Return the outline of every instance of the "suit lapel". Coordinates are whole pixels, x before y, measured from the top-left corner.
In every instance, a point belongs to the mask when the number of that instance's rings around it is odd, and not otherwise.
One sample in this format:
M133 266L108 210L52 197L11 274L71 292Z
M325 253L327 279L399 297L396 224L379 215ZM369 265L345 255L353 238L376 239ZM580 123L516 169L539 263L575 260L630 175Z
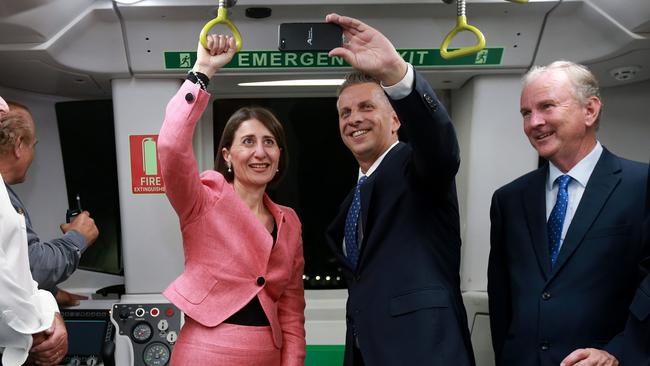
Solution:
M352 269L349 262L342 251L342 246L345 222L350 205L353 197L354 187L340 206L339 212L327 230L327 241L333 251L334 254L340 262L345 264L351 271Z
M537 258L538 264L546 279L548 278L551 270L550 265L550 259L548 245L548 238L546 226L546 220L545 183L548 170L548 165L537 170L531 178L530 183L526 188L524 192L524 205L527 222L531 237L531 241Z
M363 239L364 241L366 237L368 232L368 214L370 210L372 193L374 186L374 173L364 184L361 188L361 213L362 219Z
M263 197L263 201L265 205L273 217L276 225L277 238L280 238L283 231L283 225L285 221L285 215L283 210L276 204L271 200L269 196L265 193Z
M581 244L586 234L601 211L605 203L613 191L620 181L620 164L615 156L604 149L602 154L589 180L572 221L569 227L558 258L556 265L553 273L557 273Z
M370 176L361 188L361 220L363 235L360 251L359 261L357 264L357 270L362 267L366 254L374 242L368 240L373 224L372 215L369 215L370 210L373 209L372 200L373 193L377 180L380 179L383 171L390 170L389 163L392 157L404 148L405 144L400 141L394 148L390 150L374 173ZM327 230L327 235L328 243L333 250L336 257L350 269L354 272L349 263L342 250L343 235L345 222L354 193L354 186L348 195L341 205L338 214Z
M377 240L370 240L371 234L374 237L376 233L373 229L377 215L377 210L383 210L389 208L384 206L387 200L382 200L382 207L375 207L373 204L373 193L376 189L379 195L382 192L387 192L385 174L401 174L401 171L396 170L395 164L391 164L395 156L403 151L406 144L402 142L398 142L386 155L375 171L370 175L361 190L362 222L363 236L361 244L359 261L357 268L361 268L368 257L368 253L372 252L372 247L377 244ZM369 214L372 210L373 214ZM377 188L378 184L381 187Z
M358 263L357 268L362 266L365 256L364 254L367 250L371 242L368 241L368 237L371 232L372 223L368 219L372 201L372 194L375 183L375 179L377 175L375 171L368 179L361 188L361 213L362 221L361 221L363 237L362 237Z

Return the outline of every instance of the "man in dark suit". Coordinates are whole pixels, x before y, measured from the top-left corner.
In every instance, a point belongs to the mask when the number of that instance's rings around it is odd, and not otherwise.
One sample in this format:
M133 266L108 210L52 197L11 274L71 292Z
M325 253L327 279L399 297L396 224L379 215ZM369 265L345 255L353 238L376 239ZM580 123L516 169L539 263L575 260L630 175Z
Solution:
M497 366L618 365L622 349L622 337L617 336L624 328L628 307L639 281L638 264L648 251L641 238L645 191L647 165L616 157L597 141L596 134L601 108L597 80L586 67L569 62L561 61L531 70L525 77L521 100L524 131L532 145L549 163L509 183L494 193L491 208L491 248L488 271L488 289L493 347Z
M646 276L638 289L630 307L630 315L628 319L624 333L625 340L623 350L623 358L621 362L621 366L650 366L650 274L650 257L645 259L641 266ZM648 185L646 193L646 212L644 232L645 242L645 246L650 246L650 179L648 179ZM648 173L650 177L650 169Z
M355 19L329 14L325 20L342 26L346 40L344 46L331 51L329 56L341 56L359 72L349 75L340 90L337 105L341 138L359 163L359 183L342 204L339 213L327 231L328 242L343 265L348 286L346 350L345 365L427 365L432 366L475 365L459 285L460 241L458 208L454 178L459 166L459 147L449 116L424 78L402 59L388 39L376 30ZM398 142L398 129L409 143Z

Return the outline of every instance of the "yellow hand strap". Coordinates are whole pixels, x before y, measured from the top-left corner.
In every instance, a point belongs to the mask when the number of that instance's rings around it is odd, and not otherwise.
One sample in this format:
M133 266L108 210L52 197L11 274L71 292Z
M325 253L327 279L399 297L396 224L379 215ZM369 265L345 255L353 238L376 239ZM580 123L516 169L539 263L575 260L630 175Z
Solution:
M456 25L447 35L443 41L440 51L441 56L445 59L450 59L469 55L477 52L485 48L486 42L485 38L481 31L477 28L468 24L465 14L465 0L457 0L457 21ZM476 37L478 42L475 45L450 51L448 51L448 47L454 37L462 31L468 31L473 33Z
M220 7L218 8L217 17L205 24L200 33L200 41L203 47L207 49L207 36L209 31L214 25L219 24L223 24L227 26L232 32L236 42L237 51L241 50L243 44L241 35L236 26L228 19L227 12L227 8L220 3Z

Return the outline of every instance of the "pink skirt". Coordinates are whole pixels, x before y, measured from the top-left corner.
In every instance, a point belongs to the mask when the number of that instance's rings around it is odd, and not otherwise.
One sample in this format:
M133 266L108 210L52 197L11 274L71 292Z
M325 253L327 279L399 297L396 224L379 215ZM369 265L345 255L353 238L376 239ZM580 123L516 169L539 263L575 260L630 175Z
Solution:
M173 350L171 358L171 366L220 366L224 365L231 366L277 366L281 364L281 350L275 347L271 327L267 326L245 326L223 323L215 327L206 327L186 316L185 321Z

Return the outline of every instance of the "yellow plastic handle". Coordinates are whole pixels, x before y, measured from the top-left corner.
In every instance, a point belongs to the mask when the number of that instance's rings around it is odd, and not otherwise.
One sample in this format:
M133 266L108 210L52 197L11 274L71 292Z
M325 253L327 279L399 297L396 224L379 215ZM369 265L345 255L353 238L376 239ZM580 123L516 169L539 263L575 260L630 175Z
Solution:
M200 33L200 41L203 47L207 49L207 36L209 31L214 25L219 24L224 24L230 29L233 34L235 38L236 43L237 51L241 50L243 44L241 35L236 26L228 19L227 14L227 8L223 7L218 8L217 17L205 24Z
M525 4L529 2L529 0L505 0L507 1L520 4Z
M445 59L450 59L469 55L477 52L485 48L486 42L485 37L479 29L473 26L467 24L466 16L462 15L457 18L456 27L449 32L443 41L440 51L441 56ZM461 31L471 31L476 37L478 42L473 46L466 47L451 51L448 51L448 47L454 37Z

